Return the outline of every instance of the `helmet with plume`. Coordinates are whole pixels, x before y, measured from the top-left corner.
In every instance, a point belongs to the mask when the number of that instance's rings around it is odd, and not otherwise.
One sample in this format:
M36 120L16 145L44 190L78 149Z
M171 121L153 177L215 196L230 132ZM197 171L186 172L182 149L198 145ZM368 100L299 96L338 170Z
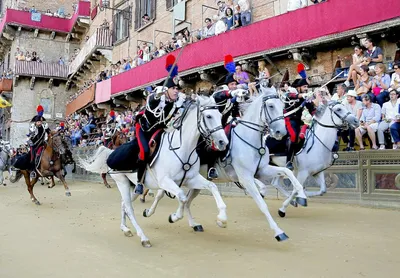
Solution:
M168 88L175 87L179 87L178 72L178 66L176 63L176 59L174 55L170 54L166 57L166 64L165 68L167 71L169 75L165 85Z

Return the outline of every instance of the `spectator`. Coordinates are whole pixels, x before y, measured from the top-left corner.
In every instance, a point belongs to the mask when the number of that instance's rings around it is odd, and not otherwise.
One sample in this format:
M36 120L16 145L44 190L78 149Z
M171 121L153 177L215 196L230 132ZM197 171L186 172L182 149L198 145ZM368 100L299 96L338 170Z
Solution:
M392 124L390 128L390 132L392 137L393 145L393 149L400 149L400 111L400 107L395 116L395 120L393 124Z
M355 91L353 90L349 90L346 95L347 100L345 104L344 104L350 113L360 119L362 111L362 105L361 101L356 100L357 95ZM343 142L347 144L347 147L343 150L346 151L354 151L355 137L355 130L353 129L346 129L348 130L343 130L340 132Z
M371 99L369 95L365 95L362 97L362 101L365 107L363 109L360 120L360 125L355 131L356 137L360 147L360 150L366 150L363 143L362 136L367 133L372 142L372 149L378 149L376 142L376 138L375 133L377 131L379 122L381 117L381 108L378 104L372 103Z
M203 37L206 38L211 37L215 35L215 26L212 22L210 18L206 18L205 21L206 27L204 27L203 33Z
M176 48L179 48L183 46L185 41L184 40L183 34L180 31L177 35L176 44L175 42Z
M241 22L241 18L240 7L241 6L237 5L234 8L234 24L233 29L242 26Z
M385 73L386 68L384 64L380 63L376 64L375 69L376 74L373 79L372 82L372 88L373 92L376 97L376 102L382 107L383 103L385 102L389 95L388 90L390 86L390 77L389 75Z
M246 90L248 89L248 84L250 81L249 77L247 73L247 72L242 71L242 69L241 65L237 65L236 68L236 70L234 76L235 79L238 83L237 89L238 88Z
M395 72L392 75L389 91L388 89L389 93L390 92L394 90L400 93L400 63L396 63L393 68Z
M385 143L384 132L388 130L395 121L399 110L399 106L398 97L396 91L392 91L390 94L390 99L389 101L384 103L382 109L382 120L379 124L378 131L377 130L379 145L380 143L380 148L381 150L385 149Z
M32 54L32 61L38 61L38 59L36 51L33 51Z
M90 134L92 129L96 128L95 119L92 112L89 112L89 115L88 124L83 127L83 131L87 134Z
M217 1L218 10L217 17L218 15L218 19L223 20L225 22L226 11L227 7L224 1Z
M338 84L336 87L336 93L332 96L331 100L337 101L343 104L346 104L347 102L346 88L345 84Z
M379 47L374 46L374 44L371 39L367 38L365 41L365 44L364 44L367 50L366 50L364 56L365 54L366 59L364 64L367 65L370 69L374 69L374 66L378 63L382 63L383 61L383 52L381 48Z
M241 17L241 22L242 26L245 26L250 24L251 22L251 11L250 6L248 0L239 0L238 3L239 7L240 5Z
M138 65L142 65L143 63L143 55L144 53L140 46L137 46L137 59Z
M227 28L227 30L230 30L234 28L234 19L233 10L231 8L227 8L225 11L225 21Z
M142 18L142 26L144 26L148 24L149 22L150 24L150 18L148 14L147 13L143 15Z
M65 63L62 57L60 57L58 63L58 64L63 66L64 64L65 66Z
M368 93L370 94L370 96L373 101L375 100L375 96L371 93L369 93L370 91L372 87L372 77L369 76L368 71L369 70L368 66L364 65L363 64L360 68L360 74L357 79L357 81L355 85L355 89L359 98L361 99L361 96Z
M258 79L268 79L265 81L269 82L268 77L269 79L270 75L268 68L266 66L266 62L262 60L258 61L258 70L259 76L258 74ZM250 95L257 94L256 83L257 82L253 82L248 84L249 90Z
M192 43L193 41L192 42L192 37L188 29L186 27L183 31L183 35L186 42L187 43Z
M356 84L357 78L357 74L360 74L360 67L363 65L364 61L364 56L362 48L360 46L356 46L354 49L354 53L352 56L352 64L349 69L347 80L343 83L348 87L350 86L350 80L352 79L354 84Z
M225 22L223 20L219 19L217 15L214 15L213 18L215 29L215 35L218 35L224 33L227 29Z
M288 4L287 9L289 11L293 11L307 6L307 0L288 0Z

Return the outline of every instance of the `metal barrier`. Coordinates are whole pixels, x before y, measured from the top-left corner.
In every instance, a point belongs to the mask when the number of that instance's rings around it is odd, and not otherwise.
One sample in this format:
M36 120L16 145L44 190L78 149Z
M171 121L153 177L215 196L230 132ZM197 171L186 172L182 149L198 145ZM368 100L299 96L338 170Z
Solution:
M393 207L400 208L400 151L394 150L371 151L351 152L339 152L339 158L332 167L325 171L325 176L327 188L327 192L324 196L318 197L314 197L312 201L317 200L322 202L345 203L366 205L378 207ZM80 180L94 182L101 182L101 175L90 173L77 166L77 172L71 176L73 180ZM227 196L245 196L244 191L240 189L233 183L226 184L217 184L222 195ZM75 148L73 152L75 156L85 158L92 157L97 149L96 147L87 147L83 148ZM304 185L309 191L316 191L320 188L316 184L314 178L310 176L307 180ZM283 199L274 187L268 186L268 198ZM114 183L109 177L108 181ZM287 189L291 189L289 184ZM205 195L209 192L203 192Z

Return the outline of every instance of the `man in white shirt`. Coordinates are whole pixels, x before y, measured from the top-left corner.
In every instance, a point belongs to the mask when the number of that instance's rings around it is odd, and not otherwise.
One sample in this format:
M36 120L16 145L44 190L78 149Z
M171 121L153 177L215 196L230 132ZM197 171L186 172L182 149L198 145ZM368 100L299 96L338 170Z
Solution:
M359 119L360 119L362 111L362 102L357 100L356 101L357 93L353 90L349 90L346 95L346 102L344 105L348 110L350 112ZM354 147L355 143L355 130L353 129L350 129L346 130L342 130L340 134L343 141L343 142L347 144L347 147L343 150L346 151L355 151Z
M395 121L396 119L396 115L398 114L398 110L399 104L397 93L396 91L391 91L390 95L390 99L389 101L384 103L382 107L382 120L379 124L378 130L377 131L378 135L378 139L380 146L381 150L385 149L385 143L384 132L388 130Z
M336 93L332 96L331 100L337 101L343 104L346 104L347 102L347 98L345 86L344 84L338 84L336 87Z
M307 0L288 0L288 4L287 9L289 11L293 11L307 6Z

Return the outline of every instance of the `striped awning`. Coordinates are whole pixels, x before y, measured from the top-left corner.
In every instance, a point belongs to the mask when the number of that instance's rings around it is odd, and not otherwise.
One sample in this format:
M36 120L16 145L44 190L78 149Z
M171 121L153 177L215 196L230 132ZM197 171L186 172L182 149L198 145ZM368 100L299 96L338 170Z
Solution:
M42 63L34 61L15 61L15 69L14 71L16 75L24 76L47 77L52 78L67 79L68 75L68 66L64 65L60 65L56 63Z

